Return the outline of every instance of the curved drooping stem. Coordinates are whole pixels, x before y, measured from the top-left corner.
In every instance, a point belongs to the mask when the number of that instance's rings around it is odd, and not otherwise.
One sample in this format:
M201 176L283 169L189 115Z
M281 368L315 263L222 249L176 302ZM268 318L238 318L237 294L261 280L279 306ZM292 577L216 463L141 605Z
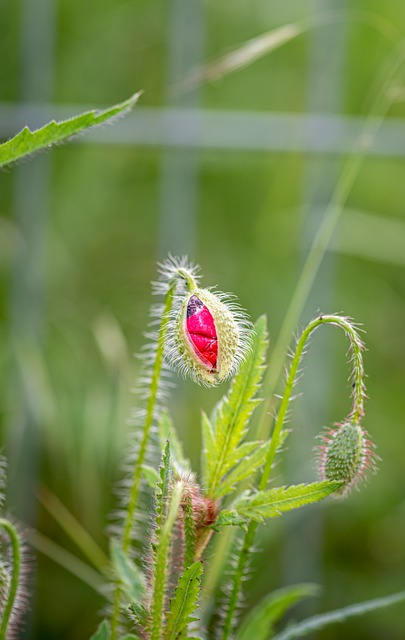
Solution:
M320 326L324 324L330 324L340 327L344 331L350 342L351 359L353 367L351 377L353 383L352 406L353 407L347 419L358 425L364 414L364 407L365 393L363 355L364 345L354 324L347 318L336 315L321 315L309 323L298 339L287 377L284 392L279 407L270 445L258 487L258 491L264 491L267 487L276 454L282 442L282 432L285 422L292 393L297 377L301 360L308 340L312 333ZM228 640L233 630L235 612L237 607L244 574L250 553L253 545L258 523L251 520L243 538L241 547L238 553L238 563L234 573L225 616L222 640Z
M15 604L20 580L22 561L22 557L21 542L16 527L8 520L4 518L0 518L0 528L4 530L9 538L12 550L12 569L10 582L8 586L7 593L0 623L0 640L6 640L7 636L7 632Z
M292 393L296 380L301 359L305 351L305 347L310 336L318 327L324 324L331 324L342 328L349 339L353 367L351 377L353 383L352 408L348 418L355 423L359 423L364 414L364 407L365 393L363 355L364 345L354 324L347 318L336 315L321 315L309 323L298 339L287 377L285 387L272 434L270 446L259 485L259 490L264 490L267 486L276 453L281 443L282 430L285 422Z
M192 291L196 288L196 283L193 275L190 270L183 266L173 267L165 296L160 327L158 333L155 356L152 366L151 378L148 391L148 397L140 444L134 465L134 469L125 516L121 545L124 552L128 552L131 544L133 524L139 500L142 476L142 467L145 461L152 427L154 421L165 348L166 338L177 287L179 280L184 280L188 289ZM114 595L113 611L111 621L111 640L116 640L120 607L121 591L120 585L117 584Z

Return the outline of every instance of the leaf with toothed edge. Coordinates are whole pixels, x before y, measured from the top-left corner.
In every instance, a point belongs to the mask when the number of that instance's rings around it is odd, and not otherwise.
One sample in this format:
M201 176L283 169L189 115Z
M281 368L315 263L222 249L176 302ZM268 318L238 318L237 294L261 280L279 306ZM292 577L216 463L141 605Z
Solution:
M246 491L232 504L230 509L222 511L218 520L215 526L240 524L238 518L259 522L263 522L266 518L279 517L282 513L320 501L341 488L342 482L325 481L308 484L295 485L288 487L280 487L264 491L253 493Z
M234 468L226 475L217 492L217 498L222 497L232 492L235 488L236 484L249 477L261 467L264 463L270 444L269 442L250 442L252 443L245 443L250 446L254 453L247 452L246 454ZM241 445L238 450L240 450L244 445Z
M117 117L126 113L137 103L138 99L141 94L138 93L127 100L105 110L97 111L95 110L86 112L79 115L60 122L52 121L39 129L31 131L27 126L15 136L9 140L0 145L0 167L13 162L33 153L61 142L90 128L112 120Z
M257 321L254 327L254 333L251 352L233 380L230 390L217 407L215 413L215 424L212 426L207 416L203 415L203 434L204 446L202 467L205 473L204 480L208 487L208 495L215 499L221 494L221 483L224 476L256 447L256 443L241 443L243 438L246 433L249 419L254 409L260 402L256 395L260 389L265 363L265 356L268 344L267 325L266 319L263 315Z
M192 622L199 618L192 616L198 605L198 597L200 589L200 580L203 569L200 560L188 567L180 577L173 597L170 604L170 610L167 616L167 624L165 634L165 640L183 640L187 631L187 626Z

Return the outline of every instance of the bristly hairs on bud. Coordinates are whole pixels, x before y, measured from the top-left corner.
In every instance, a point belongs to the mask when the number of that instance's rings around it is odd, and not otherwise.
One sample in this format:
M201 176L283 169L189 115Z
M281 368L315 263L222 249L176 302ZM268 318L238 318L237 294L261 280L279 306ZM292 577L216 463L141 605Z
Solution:
M320 477L325 480L344 482L343 486L332 495L339 496L345 496L353 487L357 487L365 479L368 472L375 472L377 464L377 458L374 445L370 440L366 430L358 423L348 421L341 424L337 424L335 428L329 429L320 437L323 443L318 449L318 462Z
M233 295L221 293L212 288L202 288L198 286L198 268L188 264L184 258L180 261L171 258L161 265L164 280L169 281L175 269L185 284L177 289L170 317L165 348L165 356L169 365L185 377L190 377L194 382L209 386L215 386L234 375L250 350L252 326L246 314L236 302Z

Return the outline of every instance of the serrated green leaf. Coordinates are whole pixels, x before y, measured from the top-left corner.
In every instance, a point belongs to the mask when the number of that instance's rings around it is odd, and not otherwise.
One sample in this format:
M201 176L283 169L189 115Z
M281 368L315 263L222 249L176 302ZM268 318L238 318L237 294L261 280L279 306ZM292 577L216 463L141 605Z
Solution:
M226 495L234 490L236 484L247 478L256 472L259 467L264 463L269 446L268 442L264 443L258 442L254 442L250 443L245 443L251 446L251 448L236 465L225 477L221 482L216 494L218 498ZM245 445L241 445L240 449Z
M306 636L314 632L336 623L341 623L351 618L380 609L397 604L401 602L405 602L405 590L392 595L356 604L337 610L314 616L296 624L290 626L285 630L275 636L272 640L292 640Z
M275 623L285 614L287 610L297 602L302 599L309 596L315 596L319 594L319 586L311 584L300 584L275 591L263 598L261 602L248 613L239 628L236 634L235 640L268 640L271 636Z
M91 636L90 640L110 640L111 634L111 630L109 622L107 620L103 620L100 624L95 633Z
M188 625L193 621L198 619L192 616L198 605L198 597L200 589L200 578L203 570L201 562L196 562L184 571L179 579L178 584L175 590L175 594L170 604L170 610L167 616L167 624L165 634L165 640L183 640L186 634Z
M157 471L157 470L150 466L145 464L141 465L141 466L143 473L144 476L149 486L154 490L159 479L159 475Z
M113 538L110 543L111 557L112 562L115 573L127 596L128 600L133 601L140 602L145 595L146 583L144 575L142 573L134 563L124 552L118 540Z
M161 448L163 449L166 441L169 440L170 443L172 456L174 463L182 469L187 471L191 469L190 461L184 456L182 444L178 437L172 418L168 411L164 411L160 414L158 425Z
M280 487L248 495L245 493L231 506L237 514L246 518L261 522L266 518L277 517L283 513L318 501L328 496L342 486L342 483L329 481L323 481L310 484L295 485L288 487Z
M40 150L64 141L73 136L97 125L104 123L124 114L130 110L136 103L141 93L138 93L127 100L105 110L99 111L94 110L83 113L75 117L59 122L53 121L47 124L38 130L32 131L26 127L11 139L0 145L0 167L15 161Z
M228 395L224 397L216 409L215 418L214 440L211 447L205 446L204 458L208 456L208 461L204 462L203 466L208 472L208 476L204 478L208 488L208 493L210 497L216 498L222 479L246 454L245 449L240 449L241 441L246 433L249 420L254 408L261 402L255 397L259 390L264 370L265 358L268 342L267 325L266 318L262 315L255 324L255 331L252 344L252 351L238 372L233 381Z

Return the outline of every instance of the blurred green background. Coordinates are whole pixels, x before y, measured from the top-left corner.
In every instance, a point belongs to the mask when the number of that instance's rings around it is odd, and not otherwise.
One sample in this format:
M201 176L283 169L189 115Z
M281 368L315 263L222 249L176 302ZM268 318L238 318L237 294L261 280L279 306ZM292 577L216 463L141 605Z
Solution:
M85 559L38 499L48 487L106 550L106 529L115 501L114 483L119 481L133 399L130 393L140 365L132 356L142 346L151 300L149 281L156 277L156 262L168 253L187 255L202 266L205 284L234 292L253 318L267 312L272 346L276 341L306 255L363 122L386 77L385 63L405 30L405 5L402 0L307 0L222 0L107 0L83 2L76 0L2 0L0 7L0 136L5 140L25 124L37 126L52 117L119 102L141 88L145 91L136 110L121 121L0 173L0 407L1 441L9 460L9 509L15 516L79 558ZM382 457L379 470L362 492L290 515L263 528L247 605L271 589L298 581L313 581L325 586L321 598L298 611L297 616L338 607L405 588L405 440L404 436L405 312L405 109L398 93L358 175L299 322L299 328L317 312L344 312L365 326L369 400L366 423ZM277 470L279 482L303 481L315 477L313 449L322 426L342 419L349 409L345 338L327 327L316 335L305 361L300 397L293 406L288 454ZM31 550L31 609L24 638L86 639L95 627L104 600L87 584L42 553ZM326 22L214 82L202 80L186 92L183 82L194 69L275 28L321 18ZM200 443L199 408L210 409L224 389L208 391L179 380L171 406L187 452L198 471ZM398 606L319 633L323 640L397 640L405 638L405 607Z

